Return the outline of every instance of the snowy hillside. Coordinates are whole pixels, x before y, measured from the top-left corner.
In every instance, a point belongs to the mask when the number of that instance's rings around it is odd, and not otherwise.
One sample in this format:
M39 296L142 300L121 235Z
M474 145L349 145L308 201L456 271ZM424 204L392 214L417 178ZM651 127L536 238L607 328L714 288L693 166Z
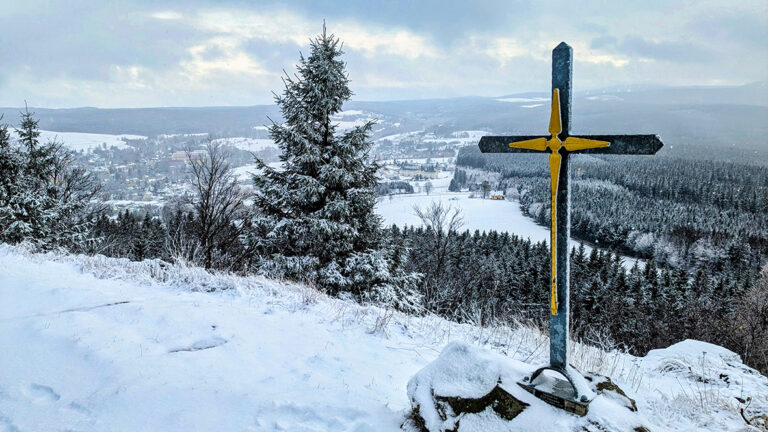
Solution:
M410 409L406 388L410 378L435 358L450 341L461 341L503 353L524 367L546 361L547 338L526 327L484 329L431 317L411 317L327 297L309 288L257 278L210 275L204 271L152 261L137 263L100 257L41 255L0 244L0 431L397 431ZM750 412L768 412L768 379L743 365L733 353L711 344L687 341L641 358L574 344L572 356L577 368L608 375L634 399L651 430L749 430L737 412L739 398L753 397ZM536 430L580 430L595 418L575 416L547 407Z
M233 146L239 149L252 152L260 151L269 148L278 149L273 140L269 139L264 139L241 137L230 137L228 138L213 139L213 143Z
M120 135L74 132L60 132L41 130L39 138L41 142L46 143L50 141L56 141L61 142L70 149L76 151L89 151L101 147L110 148L115 147L121 149L127 148L126 140L143 140L148 138L145 136L124 134ZM19 137L14 131L14 138Z

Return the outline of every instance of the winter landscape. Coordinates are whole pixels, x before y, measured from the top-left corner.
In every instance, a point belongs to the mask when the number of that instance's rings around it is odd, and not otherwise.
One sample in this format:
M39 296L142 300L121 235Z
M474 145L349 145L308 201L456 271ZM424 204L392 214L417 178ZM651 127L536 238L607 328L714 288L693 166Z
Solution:
M5 69L0 79L0 432L59 431L457 431L768 431L768 145L768 50L759 42L768 36L768 10L764 2L626 5L405 3L323 5L306 2L275 3L103 4L84 2L10 6L0 21ZM40 47L23 35L33 28ZM500 147L488 147L494 136L502 136Z

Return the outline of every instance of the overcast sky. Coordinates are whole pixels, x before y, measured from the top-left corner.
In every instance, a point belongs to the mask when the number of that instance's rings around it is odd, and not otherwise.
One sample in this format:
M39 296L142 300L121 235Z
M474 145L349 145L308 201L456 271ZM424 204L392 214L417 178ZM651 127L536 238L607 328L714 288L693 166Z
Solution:
M26 101L35 107L119 107L249 105L272 103L271 91L280 91L282 70L292 72L300 51L307 53L308 39L321 31L324 18L329 31L343 39L349 76L356 100L435 98L473 95L494 96L527 91L548 91L551 49L563 40L575 48L574 85L576 91L625 84L700 85L735 85L768 80L768 0L746 1L555 1L412 1L344 2L309 0L292 3L281 1L186 2L162 0L142 2L4 0L0 17L0 106L20 106Z

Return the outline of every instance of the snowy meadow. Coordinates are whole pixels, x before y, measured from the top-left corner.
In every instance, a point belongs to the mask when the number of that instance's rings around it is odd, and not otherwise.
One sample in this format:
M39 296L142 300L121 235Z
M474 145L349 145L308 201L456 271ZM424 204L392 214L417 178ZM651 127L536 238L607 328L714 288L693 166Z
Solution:
M8 431L108 430L121 431L149 430L358 431L397 431L411 408L405 390L409 379L436 357L449 342L468 342L532 366L546 361L548 341L544 333L519 325L485 328L455 323L430 315L418 317L327 296L311 288L258 277L240 277L157 261L132 262L114 258L32 253L26 247L1 246L0 251L0 324L0 350L11 355L0 356L0 427ZM638 358L609 348L574 342L571 357L579 369L608 375L627 392L653 430L745 430L738 398L753 398L747 414L768 410L768 379L740 363L738 356L718 346L689 340ZM537 430L559 430L584 427L593 419L619 425L622 421L596 406L585 419L549 407L543 414L550 419Z

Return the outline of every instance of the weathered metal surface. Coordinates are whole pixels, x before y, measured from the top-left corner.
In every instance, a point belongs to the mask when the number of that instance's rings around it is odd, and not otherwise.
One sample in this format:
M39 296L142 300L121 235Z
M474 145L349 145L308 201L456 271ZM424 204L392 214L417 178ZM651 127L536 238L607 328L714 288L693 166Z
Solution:
M571 366L560 368L552 366L546 366L538 369L532 373L530 377L526 377L523 382L517 382L520 386L546 402L557 407L582 416L587 414L589 404L594 398L596 394L581 374ZM544 376L544 370L550 370L559 374L567 380ZM541 382L535 385L538 378Z
M581 135L577 136L584 139L604 141L610 142L610 147L582 150L578 153L591 154L619 154L642 155L651 155L656 153L662 148L663 144L659 137L653 134L639 135ZM481 152L486 153L535 153L539 151L533 149L513 148L508 145L511 143L530 140L542 139L542 136L532 135L526 135L522 136L485 136L481 138L479 145Z
M610 142L610 147L590 149L579 151L579 153L590 154L614 154L637 155L653 155L663 147L663 143L657 135L649 134L644 135L579 135L579 138L593 140L606 141Z
M556 284L556 298L557 308L555 312L550 314L550 366L564 370L568 365L567 356L569 345L569 272L570 206L570 185L569 156L567 152L562 152L558 185L556 196L556 205L553 214L557 214L556 221L553 225L556 229L553 245L555 252L556 272L554 276ZM562 128L558 137L562 140L567 139L570 133L571 117L572 48L563 42L552 51L552 93L557 89L559 94L559 106Z
M571 123L572 91L571 93L572 79L573 52L571 47L562 41L552 52L552 91L558 88L560 101L559 105L562 128L559 138L563 140L569 136Z
M551 405L580 416L585 416L588 412L588 403L583 403L564 397L556 392L549 392L538 389L532 385L518 382L518 385L538 398Z

